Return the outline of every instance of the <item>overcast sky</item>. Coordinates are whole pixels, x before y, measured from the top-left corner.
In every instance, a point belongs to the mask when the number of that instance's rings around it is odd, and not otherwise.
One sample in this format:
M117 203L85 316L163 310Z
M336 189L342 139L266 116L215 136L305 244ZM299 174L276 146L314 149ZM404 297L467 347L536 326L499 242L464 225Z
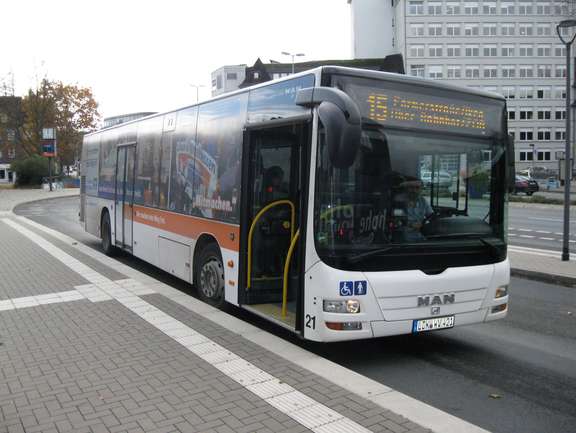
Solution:
M114 0L85 1L52 0L48 1L6 0L0 9L3 18L0 27L0 81L12 71L17 95L21 95L45 75L49 78L92 88L103 117L138 111L163 111L194 103L196 91L190 84L203 84L205 88L200 89L200 100L210 97L210 72L226 64L253 64L259 56L265 62L270 60L289 61L280 51L305 52L304 60L351 58L350 10L346 0L162 0L152 1Z

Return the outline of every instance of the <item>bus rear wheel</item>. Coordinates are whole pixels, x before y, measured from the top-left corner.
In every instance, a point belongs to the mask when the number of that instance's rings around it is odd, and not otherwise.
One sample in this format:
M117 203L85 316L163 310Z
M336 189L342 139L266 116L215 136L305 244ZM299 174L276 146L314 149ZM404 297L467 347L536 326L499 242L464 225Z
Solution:
M101 239L102 239L101 243L102 247L104 253L109 256L113 256L116 252L116 248L112 245L111 232L111 227L109 214L106 210L102 216L101 225Z
M224 268L219 248L216 244L210 243L203 248L199 255L195 275L195 284L198 294L202 300L214 306L220 307L223 303L224 299Z

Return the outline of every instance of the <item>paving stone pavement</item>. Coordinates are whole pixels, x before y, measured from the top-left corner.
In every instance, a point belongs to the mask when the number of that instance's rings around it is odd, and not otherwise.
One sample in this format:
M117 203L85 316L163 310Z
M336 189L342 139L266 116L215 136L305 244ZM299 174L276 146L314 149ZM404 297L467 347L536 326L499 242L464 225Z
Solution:
M247 432L302 432L311 431L210 364L115 300L94 302L83 300L0 311L0 432L39 432L58 433L69 432ZM377 432L418 433L429 431L328 381L253 343L159 294L140 296L144 301L162 311L309 397L368 429ZM86 280L10 226L0 221L0 247L8 245L12 255L0 252L0 280L8 281L0 285L5 297L14 298L66 291L87 284ZM26 229L41 237L74 258L111 280L126 276L27 224ZM22 262L33 268L18 267Z

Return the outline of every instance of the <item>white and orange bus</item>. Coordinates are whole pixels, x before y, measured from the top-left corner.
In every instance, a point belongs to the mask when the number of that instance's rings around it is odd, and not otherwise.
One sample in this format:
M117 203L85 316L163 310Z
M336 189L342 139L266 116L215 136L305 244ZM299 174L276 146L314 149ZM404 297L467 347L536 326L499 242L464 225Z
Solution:
M266 318L312 341L337 341L419 332L499 319L507 314L509 271L507 255L507 194L513 158L507 133L505 100L497 95L399 75L339 67L323 67L242 90L191 106L100 130L85 137L82 153L80 221L88 232L100 237L106 254L121 249L196 286L199 296L212 304L231 303Z

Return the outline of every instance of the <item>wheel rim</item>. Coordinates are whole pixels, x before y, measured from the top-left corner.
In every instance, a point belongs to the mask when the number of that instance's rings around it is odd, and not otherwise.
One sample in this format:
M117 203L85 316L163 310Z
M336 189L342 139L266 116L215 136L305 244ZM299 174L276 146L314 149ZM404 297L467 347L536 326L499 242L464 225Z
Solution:
M200 272L200 284L203 295L212 299L217 299L220 297L224 283L223 267L219 259L212 257L207 259L202 266Z

